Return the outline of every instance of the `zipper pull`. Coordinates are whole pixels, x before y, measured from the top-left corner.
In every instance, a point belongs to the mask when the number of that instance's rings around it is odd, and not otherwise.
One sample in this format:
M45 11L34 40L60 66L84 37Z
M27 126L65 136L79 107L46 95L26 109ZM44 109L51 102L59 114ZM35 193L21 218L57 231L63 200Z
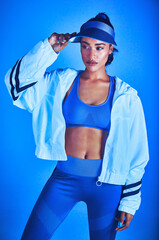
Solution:
M97 186L101 186L102 184L102 182L98 180L97 179L96 184Z

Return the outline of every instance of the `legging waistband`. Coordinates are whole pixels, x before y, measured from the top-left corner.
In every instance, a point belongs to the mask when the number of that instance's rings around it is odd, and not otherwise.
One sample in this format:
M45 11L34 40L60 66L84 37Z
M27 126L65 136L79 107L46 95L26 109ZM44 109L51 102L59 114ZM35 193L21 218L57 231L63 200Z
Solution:
M95 177L99 175L101 171L102 165L102 160L104 159L86 159L78 158L67 155L67 161L58 161L57 166L58 169L62 171L73 175L84 176L91 177Z

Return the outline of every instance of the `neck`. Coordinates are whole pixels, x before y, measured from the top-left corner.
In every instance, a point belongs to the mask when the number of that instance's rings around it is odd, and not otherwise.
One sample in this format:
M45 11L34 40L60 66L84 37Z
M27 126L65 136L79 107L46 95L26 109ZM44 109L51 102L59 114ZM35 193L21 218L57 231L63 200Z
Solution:
M108 81L109 81L109 77L107 73L106 72L105 68L103 69L101 69L97 71L90 71L86 68L82 74L82 78L85 79L95 80L100 79L104 79Z

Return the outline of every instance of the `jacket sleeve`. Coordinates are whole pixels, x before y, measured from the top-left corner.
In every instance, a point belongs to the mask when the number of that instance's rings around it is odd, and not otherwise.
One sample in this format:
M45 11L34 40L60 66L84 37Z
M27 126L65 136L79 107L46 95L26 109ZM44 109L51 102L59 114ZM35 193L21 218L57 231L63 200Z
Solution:
M125 185L122 192L120 204L118 210L121 211L129 213L133 215L135 214L136 210L138 210L141 202L141 190L142 178L145 171L145 166L146 166L149 159L149 155L147 135L145 119L142 104L140 99L137 95L133 101L130 108L131 114L129 137L128 154L127 153L128 160L130 163L129 173L128 174Z
M58 78L55 76L57 71L52 71L51 73L47 73L46 70L56 59L58 55L52 48L47 39L43 40L45 41L41 41L37 44L23 57L17 61L13 68L8 71L5 77L5 82L13 101L13 104L19 107L27 110L31 112L42 99L45 94L52 79L54 79L53 83L56 87Z

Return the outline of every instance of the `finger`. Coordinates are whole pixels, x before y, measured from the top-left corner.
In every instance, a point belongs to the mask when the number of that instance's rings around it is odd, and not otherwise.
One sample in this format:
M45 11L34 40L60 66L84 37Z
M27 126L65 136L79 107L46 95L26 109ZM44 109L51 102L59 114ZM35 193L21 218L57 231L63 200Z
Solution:
M116 230L118 231L120 229L124 229L122 228L126 226L124 224L125 222L124 221L126 213L125 212L121 212L120 217L118 217L114 218L118 221L118 224ZM123 225L124 225L124 226L123 227Z
M68 42L69 37L70 39L70 35L71 34L67 33L65 34L64 34L66 42L67 40Z
M64 43L64 34L59 34L58 38L60 45Z
M50 44L52 45L57 44L58 36L59 35L55 32L52 34L51 35L48 39Z
M56 34L56 41L59 45L59 43L62 44L63 38L63 34Z
M69 39L78 33L76 32L74 32L70 34Z
M126 213L122 212L121 217L122 221L123 219L123 215L125 215L124 219L126 216L126 218L123 223L125 225L123 226L118 225L116 229L118 231L122 231L128 228L130 224L131 220L132 222L133 215Z
M56 42L59 43L59 34L56 33Z
M125 212L121 212L120 216L118 221L119 221L123 224L124 224L125 216L126 218L126 213Z
M63 43L68 42L70 38L74 35L76 35L76 32L74 32L70 34L68 33L67 33L63 35Z
M76 33L78 32L75 32L71 33L71 36L78 34Z
M125 226L118 228L114 229L117 231L122 231L128 228L129 227L125 225Z
M64 34L60 34L59 41L60 39L60 44L61 44L64 45L62 44L67 45L68 43L68 41L70 34L68 33Z
M115 230L120 231L122 231L128 228L130 224L130 222L129 221L125 221L125 224L120 226L119 224Z
M77 34L78 33L74 32L72 34L71 32L70 38Z
M124 227L126 226L121 222L119 220L117 226L115 230L119 230L123 228Z
M129 227L131 220L132 222L133 215L127 213L126 215L125 224L126 227Z

